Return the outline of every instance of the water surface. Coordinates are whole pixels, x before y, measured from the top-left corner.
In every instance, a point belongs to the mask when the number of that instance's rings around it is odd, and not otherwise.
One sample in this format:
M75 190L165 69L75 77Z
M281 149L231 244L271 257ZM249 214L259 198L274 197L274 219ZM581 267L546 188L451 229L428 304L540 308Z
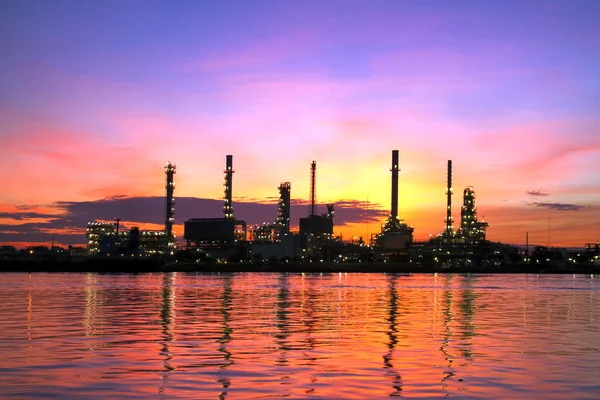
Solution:
M599 276L584 275L495 275L285 274L245 273L222 275L182 274L129 274L117 275L89 273L46 274L0 273L0 398L251 398L274 397L305 398L380 398L390 396L438 398L596 398L600 396L600 315Z

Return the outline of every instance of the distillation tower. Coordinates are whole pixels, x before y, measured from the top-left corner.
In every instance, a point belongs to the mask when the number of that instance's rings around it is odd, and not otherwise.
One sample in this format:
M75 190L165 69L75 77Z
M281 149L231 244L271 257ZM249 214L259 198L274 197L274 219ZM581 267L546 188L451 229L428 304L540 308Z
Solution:
M289 233L290 229L290 222L291 182L285 182L278 185L279 195L278 214L276 222L278 234Z
M478 221L477 212L475 201L475 190L470 186L465 188L463 194L463 204L461 210L461 226L459 232L460 237L469 242L476 242L485 240L486 230L488 226L488 223L483 221Z
M175 201L173 195L175 186L174 179L174 175L176 172L176 165L170 162L168 162L165 167L166 183L166 205L165 228L165 232L167 239L167 253L171 255L173 254L175 246L175 237L173 233L173 229L175 205Z
M290 222L291 182L285 182L278 185L279 195L277 220L273 223L264 223L254 229L253 236L253 240L260 242L275 242L280 240L282 235L290 232Z
M311 173L310 180L310 198L309 211L308 216L316 215L316 161L313 160L311 164L311 170L310 168Z

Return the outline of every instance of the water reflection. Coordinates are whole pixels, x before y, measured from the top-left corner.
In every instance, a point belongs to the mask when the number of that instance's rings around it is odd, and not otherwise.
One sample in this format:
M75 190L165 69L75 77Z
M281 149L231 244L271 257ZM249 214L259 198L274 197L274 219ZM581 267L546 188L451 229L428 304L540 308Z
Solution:
M288 316L290 304L289 299L290 295L288 287L288 274L283 273L278 275L278 289L276 301L275 323L277 331L274 336L279 352L276 362L279 365L286 366L288 362L286 354L289 349L287 342L287 339L289 335L288 328Z
M378 398L389 396L496 398L595 398L600 391L594 371L600 362L600 280L590 276L497 276L346 274L249 274L214 275L168 274L4 274L0 283L0 352L3 362L0 368L0 397L51 398L122 398L134 393L139 398L200 398L253 397Z
M27 300L28 298L27 311L27 331L26 329L27 336L27 340L30 341L31 339L31 325L32 309L33 299L31 291L31 283L30 283L29 284L28 293ZM31 274L29 274L29 283L31 278Z
M87 273L85 276L85 308L83 322L85 329L85 336L96 336L100 334L97 330L96 318L101 302L97 285L97 274ZM93 351L93 348L89 349Z
M443 318L442 323L444 332L442 342L440 349L446 362L446 369L444 372L444 376L441 381L442 385L442 389L448 396L447 387L447 380L455 375L455 372L453 368L454 357L450 352L450 340L452 336L451 325L453 318L452 308L453 300L453 289L452 282L455 276L447 274L449 275L445 275L443 297Z
M388 352L384 354L383 359L384 368L386 369L386 377L391 380L392 388L395 390L388 396L401 396L402 388L402 379L400 374L394 366L392 362L394 359L394 353L398 340L397 318L398 308L398 297L396 291L396 281L399 277L395 275L388 275L388 282L389 302L388 311L389 314L387 319L389 323L389 328L386 333L388 337L388 342L387 344Z
M471 275L461 277L461 283L460 298L458 302L459 309L461 312L461 336L462 340L461 353L469 362L472 358L473 338L475 337L477 325L473 323L476 308L475 301L478 297L472 288L476 278Z
M228 350L227 345L231 340L231 334L233 330L230 325L231 318L232 296L232 276L228 274L223 277L222 284L223 287L222 291L220 312L221 318L221 335L217 341L219 344L218 350L221 354L224 361L218 364L219 369L223 370L233 363L231 359L232 353ZM224 399L228 393L228 389L231 384L230 378L221 371L218 376L217 383L221 385L222 389L218 395L219 399Z
M308 378L309 383L304 391L307 395L316 392L316 385L318 381L318 370L320 369L319 358L315 353L316 345L315 333L317 329L318 317L316 308L318 307L317 298L318 293L316 287L318 278L314 275L307 275L303 273L301 276L301 287L300 314L302 321L304 336L303 342L305 345L303 351L303 364L310 368L310 374Z
M160 382L157 392L161 395L164 393L168 378L176 368L172 365L173 353L171 352L170 345L174 340L174 333L176 296L174 288L177 274L175 271L164 275L162 282L162 298L160 312L160 323L162 328L161 332L162 336L160 343L162 347L159 353L162 358L162 370L160 374Z

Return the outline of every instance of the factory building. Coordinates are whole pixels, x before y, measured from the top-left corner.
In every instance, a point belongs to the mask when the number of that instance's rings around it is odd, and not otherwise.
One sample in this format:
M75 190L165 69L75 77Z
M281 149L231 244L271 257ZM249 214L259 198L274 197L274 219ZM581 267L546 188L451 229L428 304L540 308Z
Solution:
M138 227L132 227L130 230L118 231L118 221L114 223L106 221L89 222L86 229L87 251L90 256L108 256L127 255L131 256L144 255L165 255L168 248L166 245L168 238L165 231L159 230L144 230L140 231Z
M301 258L303 254L301 240L299 234L289 233L282 233L276 242L253 242L251 250L253 262L268 262L290 260Z
M99 222L89 222L87 226L86 231L87 246L88 254L92 255L99 254L101 250L100 242L104 243L103 244L102 251L105 252L106 241L105 237L111 238L116 242L116 238L115 225L111 222L107 222L101 221Z
M204 245L230 245L234 243L235 239L235 221L227 218L197 218L188 220L184 224L184 238L187 242L187 247L196 247Z
M321 241L333 238L333 225L334 227L333 215L328 213L329 214L315 215L310 215L305 218L300 218L300 235L305 236L312 235L317 243Z

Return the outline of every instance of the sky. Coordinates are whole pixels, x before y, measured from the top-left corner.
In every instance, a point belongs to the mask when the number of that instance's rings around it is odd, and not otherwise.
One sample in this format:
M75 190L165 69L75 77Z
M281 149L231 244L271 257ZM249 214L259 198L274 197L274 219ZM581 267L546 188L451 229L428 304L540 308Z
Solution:
M159 229L164 222L165 161L177 163L175 231L181 240L185 219L222 216L223 176L226 154L234 155L233 199L236 218L254 224L276 220L277 185L291 182L293 228L307 212L311 161L317 161L317 200L323 213L325 201L336 203L335 231L346 240L378 233L390 209L391 151L397 149L400 155L399 214L414 230L416 241L444 231L447 160L453 160L453 217L458 222L464 187L474 186L479 217L489 223L488 239L513 244L528 242L554 246L580 247L600 238L600 23L600 1L472 1L468 0L340 1L57 1L3 0L0 9L0 244L83 244L87 221L122 219L124 225Z

